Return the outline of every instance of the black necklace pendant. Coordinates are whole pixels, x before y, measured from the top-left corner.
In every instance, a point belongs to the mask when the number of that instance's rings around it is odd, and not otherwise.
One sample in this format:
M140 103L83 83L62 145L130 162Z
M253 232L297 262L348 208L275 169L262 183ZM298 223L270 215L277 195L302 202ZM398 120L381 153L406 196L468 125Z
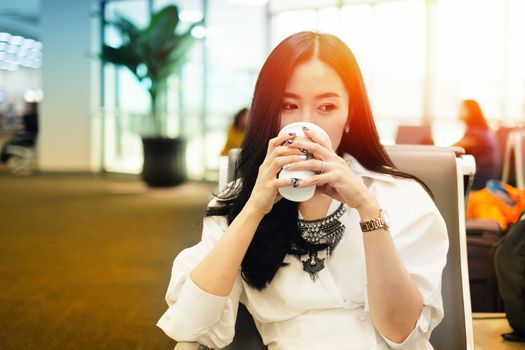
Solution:
M323 269L324 269L324 260L326 259L322 258L322 259L317 256L317 252L309 252L309 258L305 260L302 260L303 265L303 269L304 271L309 273L312 280L315 282L316 278L318 277L318 273Z

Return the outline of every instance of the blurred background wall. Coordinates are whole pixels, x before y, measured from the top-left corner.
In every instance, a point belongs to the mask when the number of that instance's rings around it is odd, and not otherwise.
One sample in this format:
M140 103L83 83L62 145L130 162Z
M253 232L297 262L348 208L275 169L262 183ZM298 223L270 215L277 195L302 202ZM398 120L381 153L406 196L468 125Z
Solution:
M398 125L431 125L435 144L448 145L461 138L465 128L457 119L459 102L466 98L478 99L492 127L518 124L525 116L525 29L525 2L518 0L316 0L307 1L287 0L112 0L100 1L4 0L0 7L0 110L11 116L19 113L24 98L41 98L41 134L38 151L39 168L45 171L104 171L136 174L141 171L142 149L138 132L147 120L149 101L146 91L125 68L100 63L97 56L102 44L119 45L124 38L108 23L120 14L145 27L150 14L171 3L180 5L182 22L187 26L204 18L205 24L194 30L194 35L202 39L193 49L181 73L170 78L168 94L169 134L189 137L187 162L190 179L216 180L220 151L226 137L225 132L235 111L249 105L258 71L272 48L287 35L300 30L318 30L339 35L353 50L363 71L382 141L386 144L394 143ZM3 118L4 129L9 127L8 118Z

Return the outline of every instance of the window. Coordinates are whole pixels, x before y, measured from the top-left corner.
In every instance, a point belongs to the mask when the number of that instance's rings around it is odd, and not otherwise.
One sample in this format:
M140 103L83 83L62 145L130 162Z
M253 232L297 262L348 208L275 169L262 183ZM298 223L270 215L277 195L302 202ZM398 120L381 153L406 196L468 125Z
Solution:
M209 13L206 19L205 40L197 43L189 54L188 60L179 74L175 74L169 79L167 95L168 130L170 136L184 136L187 140L187 162L188 176L193 179L216 178L220 151L224 145L227 129L235 112L242 107L247 107L250 103L258 72L264 60L269 43L266 39L266 14L264 6L253 7L240 5L227 1L209 1L207 11L203 10L204 1L184 0L153 0L153 11L157 11L172 3L178 5L183 26L202 18L204 13ZM148 124L150 103L147 91L126 68L118 67L107 64L104 73L104 124L102 128L104 135L104 166L106 170L119 172L138 173L142 166L142 148L140 131ZM149 17L149 0L119 0L106 2L106 19L111 20L118 13L132 20L139 26L147 25ZM110 26L105 26L106 44L118 46L123 38Z
M402 119L419 120L423 112L423 82L425 63L425 7L422 1L393 1L380 3L375 6L374 21L374 35L372 39L373 50L372 59L371 86L371 101L376 115L381 118L388 119Z
M462 135L463 127L457 119L459 103L465 98L473 98L479 101L487 117L493 124L506 123L511 124L523 119L525 112L525 32L525 2L521 0L408 0L342 1L343 5L338 7L328 3L323 6L319 0L316 7L309 8L302 3L290 0L270 1L272 11L272 44L275 45L287 35L299 30L314 29L339 35L348 45L355 55L364 76L380 135L383 143L393 143L397 125L433 121L435 144L448 145L454 142Z
M406 0L382 2L375 4L357 4L340 7L330 6L317 9L301 9L274 14L272 22L272 46L276 45L287 36L301 30L317 30L338 35L352 50L362 70L383 142L392 143L396 125L392 121L399 121L418 122L423 112L423 87L425 68L425 5L423 1Z
M500 120L503 116L502 103L503 83L505 76L505 1L495 0L465 0L461 1L447 0L440 0L437 4L436 77L434 89L434 113L439 118L455 119L460 101L466 98L473 98L479 101L487 117Z
M292 11L280 13L273 16L271 32L272 36L272 48L288 36L299 31L312 30L317 29L317 12L313 10L299 10L297 11Z
M140 136L140 132L148 117L147 112L149 108L149 98L146 90L139 83L131 72L127 68L106 64L104 68L104 85L102 89L104 97L104 104L102 113L103 131L102 140L104 153L103 158L104 169L111 171L129 173L139 173L142 165L142 148ZM130 19L138 26L145 26L148 21L148 9L146 1L122 1L108 2L105 8L106 22L116 19L117 15ZM112 46L119 46L122 41L121 34L110 25L104 27L105 44Z

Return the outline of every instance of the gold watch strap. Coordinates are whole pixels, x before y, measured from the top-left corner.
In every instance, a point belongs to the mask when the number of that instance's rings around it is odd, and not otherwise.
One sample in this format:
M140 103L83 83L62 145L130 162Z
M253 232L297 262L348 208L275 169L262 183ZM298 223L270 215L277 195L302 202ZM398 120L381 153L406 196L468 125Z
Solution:
M380 210L379 215L378 217L364 222L360 222L360 224L362 232L366 232L373 231L379 229L388 229L388 226L382 214L382 210Z

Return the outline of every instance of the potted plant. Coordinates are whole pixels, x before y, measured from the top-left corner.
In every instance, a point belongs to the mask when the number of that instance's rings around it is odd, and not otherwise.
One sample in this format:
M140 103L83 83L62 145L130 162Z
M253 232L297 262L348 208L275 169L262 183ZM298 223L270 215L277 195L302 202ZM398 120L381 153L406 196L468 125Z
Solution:
M151 103L150 117L153 126L151 135L142 135L144 155L144 163L142 173L142 178L148 185L156 187L172 186L182 183L186 178L185 155L186 141L183 137L171 138L167 136L166 123L166 114L161 101L161 97L166 91L168 77L180 70L190 49L197 40L191 33L193 28L201 23L194 23L181 33L177 31L180 20L177 6L171 5L152 15L148 26L143 29L138 28L133 22L121 16L117 16L116 20L109 22L124 36L123 44L119 47L103 45L100 57L103 61L127 67L148 91Z

